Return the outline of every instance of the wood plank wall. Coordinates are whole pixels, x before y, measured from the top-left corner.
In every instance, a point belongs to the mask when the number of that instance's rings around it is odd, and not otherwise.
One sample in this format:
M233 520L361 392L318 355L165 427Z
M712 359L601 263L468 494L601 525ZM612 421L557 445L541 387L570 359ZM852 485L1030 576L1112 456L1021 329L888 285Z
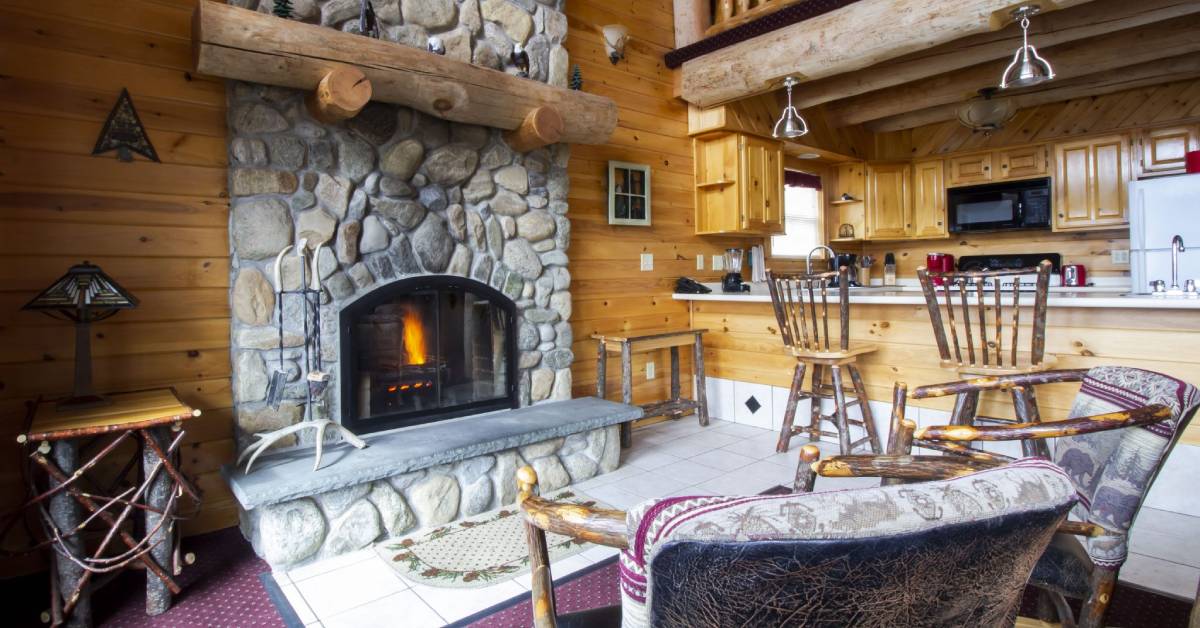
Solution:
M716 281L722 273L711 271L711 257L729 247L748 247L752 242L742 238L702 238L694 235L693 157L685 103L672 97L672 77L661 56L674 47L672 4L667 0L567 0L565 8L569 23L568 49L572 63L580 66L585 90L614 99L619 109L619 126L608 144L600 146L573 146L569 170L572 243L568 252L572 277L574 350L573 391L576 396L595 394L596 350L591 333L689 327L687 305L671 298L675 279L686 275L702 281ZM652 168L652 227L608 226L606 167L608 159L650 164ZM639 403L667 397L669 376L666 350L634 357L634 398ZM598 27L617 22L630 28L630 38L625 59L613 66L607 59ZM619 360L609 360L608 381L609 398L619 398ZM654 270L639 271L639 255L645 251L654 254ZM658 378L650 382L645 377L645 363L654 359ZM705 255L705 271L696 271L696 255ZM683 358L684 375L691 372L691 359ZM690 394L690 385L685 382L684 394Z
M10 449L0 459L0 510L7 511L23 494L13 437L24 423L23 402L35 396L68 392L72 382L73 336L70 326L18 308L74 264L86 259L97 264L141 300L140 306L93 327L94 378L99 390L125 390L167 385L176 387L185 401L204 410L204 417L191 424L184 454L185 466L207 494L203 512L183 527L187 533L235 524L232 498L215 470L232 456L229 339L225 92L221 81L191 75L190 18L195 0L1 0L0 5L0 337L0 440ZM103 122L124 86L128 89L162 162L120 163L113 154L90 156Z

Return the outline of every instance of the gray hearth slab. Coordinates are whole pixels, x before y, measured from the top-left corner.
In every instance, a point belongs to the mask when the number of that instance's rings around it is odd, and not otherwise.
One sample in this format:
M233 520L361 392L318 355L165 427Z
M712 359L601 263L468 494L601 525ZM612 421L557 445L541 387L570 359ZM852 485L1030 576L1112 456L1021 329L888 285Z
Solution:
M221 468L242 508L248 509L314 495L426 468L638 419L644 414L641 408L594 397L584 397L469 417L365 436L370 446L359 451L344 443L326 446L320 470L312 472L314 456L312 448L291 449L263 455L248 474L231 464Z

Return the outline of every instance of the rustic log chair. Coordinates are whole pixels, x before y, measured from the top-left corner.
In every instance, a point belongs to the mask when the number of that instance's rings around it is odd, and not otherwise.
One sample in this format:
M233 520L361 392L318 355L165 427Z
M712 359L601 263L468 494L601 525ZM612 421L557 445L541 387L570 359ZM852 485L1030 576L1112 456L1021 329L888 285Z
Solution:
M862 378L856 366L858 356L875 351L877 347L872 344L849 342L848 268L844 266L837 270L812 273L783 274L766 271L774 311L783 343L797 360L782 426L776 449L780 453L788 451L791 438L796 435L807 435L810 441L818 441L822 435L838 437L841 453L849 454L861 444L868 443L872 452L881 453L881 445L876 431ZM829 328L829 285L834 278L838 279L839 338L832 342ZM794 426L798 403L805 399L811 399L809 426L799 428ZM842 371L843 367L850 376L855 399L846 402ZM835 406L831 415L822 415L820 406L822 398L833 398ZM851 441L849 426L864 428L865 436L859 440ZM812 366L810 392L803 391L803 381L808 364ZM856 404L861 412L861 420L850 419L846 410ZM830 421L836 428L835 432L822 431L822 420ZM831 384L824 384L825 371L830 373Z
M535 495L537 475L529 466L518 471L519 493L530 549L534 627L541 628L588 626L657 626L693 628L739 626L1011 626L1024 585L1038 558L1076 500L1073 485L1061 470L1042 460L1026 460L1009 466L916 488L893 486L809 494L732 497L678 497L644 502L627 513L549 501ZM547 531L626 550L621 556L621 606L557 616L545 535Z
M954 369L961 376L996 376L1046 371L1054 367L1057 359L1045 353L1046 314L1051 262L1044 260L1035 268L989 271L931 272L919 267L917 273L925 298L943 368ZM1032 298L1033 308L1028 352L1020 349L1020 305L1022 300L1017 277L1036 273L1036 289ZM1019 422L1037 422L1040 417L1033 388L1015 387L1011 391L1015 414ZM975 422L979 403L979 393L968 391L958 395L950 424L971 424ZM1021 444L1025 455L1048 455L1041 443L1026 441ZM1011 316L1005 317L1004 292L1011 293L1012 303L1007 310ZM1006 289L1001 286L1005 279L1013 279L1012 289ZM994 282L990 289L983 286L985 279ZM939 306L938 293L945 298ZM963 340L960 344L960 326Z
M1089 370L1077 369L973 379L918 388L906 397L925 399L972 392L1001 391L1059 382L1081 382L1081 389L1066 420L993 426L928 426L920 428L905 418L906 385L896 384L887 456L838 456L818 462L816 447L802 451L795 487L799 492L811 490L815 475L834 477L883 477L885 484L942 479L1010 463L1009 457L970 447L971 441L1040 440L1056 438L1052 461L1068 473L1082 498L1074 513L1081 521L1065 522L1034 570L1030 582L1046 592L1065 628L1076 624L1065 597L1086 599L1078 626L1101 627L1121 567L1126 558L1129 530L1144 498L1169 453L1200 405L1200 391L1185 382L1154 372L1124 367L1095 367ZM913 445L943 451L950 456L909 456ZM1086 545L1071 535L1083 536Z

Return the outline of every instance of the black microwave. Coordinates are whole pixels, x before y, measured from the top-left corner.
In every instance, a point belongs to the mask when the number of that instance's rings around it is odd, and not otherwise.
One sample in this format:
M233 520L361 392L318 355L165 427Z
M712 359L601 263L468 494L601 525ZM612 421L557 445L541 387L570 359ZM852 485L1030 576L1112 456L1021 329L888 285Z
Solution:
M955 233L978 231L988 231L1049 228L1051 224L1051 193L1050 178L1009 182L947 189L948 231Z

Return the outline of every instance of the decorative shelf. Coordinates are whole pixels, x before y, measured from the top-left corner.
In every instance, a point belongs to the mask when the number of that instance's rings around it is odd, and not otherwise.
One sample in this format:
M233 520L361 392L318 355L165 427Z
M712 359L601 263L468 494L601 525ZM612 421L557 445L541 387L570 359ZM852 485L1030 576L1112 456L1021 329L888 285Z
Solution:
M370 99L408 106L434 116L461 123L470 123L534 134L552 142L605 144L617 125L617 108L612 100L594 94L557 87L395 43L285 19L216 2L200 1L193 16L193 51L197 71L206 75L313 91L331 74L361 74L370 84L366 91ZM548 113L562 122L549 136L542 128Z
M828 241L831 243L859 243L863 241L861 238L832 238Z
M696 188L700 189L721 188L737 183L733 180L716 180L718 181L706 182L696 184Z
M843 199L841 199L834 201L830 202L831 205L845 205L850 204L861 203L863 199L851 199L847 200Z

